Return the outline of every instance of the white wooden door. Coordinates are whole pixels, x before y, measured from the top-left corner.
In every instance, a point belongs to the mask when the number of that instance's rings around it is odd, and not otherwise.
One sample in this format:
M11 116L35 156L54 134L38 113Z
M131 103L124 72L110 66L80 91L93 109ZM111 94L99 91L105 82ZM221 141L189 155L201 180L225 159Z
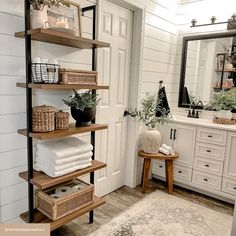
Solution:
M235 159L236 153L236 133L234 132L228 132L226 152L226 156L224 166L224 176L229 177L236 179L236 157Z
M193 162L195 145L196 127L192 126L179 124L175 124L175 128L176 132L174 136L174 148L177 153L179 153L179 157L176 161L176 163L187 166L192 168L193 166Z
M169 145L167 146L172 146L173 144L173 139L174 125L172 124L163 124L165 125L161 125L159 126L159 130L161 133L161 143L164 144Z
M101 26L99 39L110 43L112 47L100 49L98 55L98 63L99 79L100 83L110 86L109 90L100 92L99 93L102 99L97 110L97 122L101 123L108 124L108 129L97 133L96 152L96 157L97 159L107 163L107 168L96 173L96 194L100 196L107 194L124 185L125 162L127 158L126 154L127 134L128 130L127 123L127 119L123 118L124 111L129 105L129 91L131 64L132 33L133 23L133 12L127 9L112 3L106 0L103 0L101 8L102 9L100 21Z

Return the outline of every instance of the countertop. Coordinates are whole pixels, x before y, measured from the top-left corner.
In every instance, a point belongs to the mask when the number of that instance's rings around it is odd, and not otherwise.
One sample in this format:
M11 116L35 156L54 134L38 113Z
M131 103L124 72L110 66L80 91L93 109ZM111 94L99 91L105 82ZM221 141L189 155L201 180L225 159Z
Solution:
M204 119L200 118L198 119L194 118L190 118L182 116L173 115L173 118L168 122L180 123L184 124L200 126L208 128L220 129L229 131L236 132L236 125L226 125L213 123L213 121L209 119Z

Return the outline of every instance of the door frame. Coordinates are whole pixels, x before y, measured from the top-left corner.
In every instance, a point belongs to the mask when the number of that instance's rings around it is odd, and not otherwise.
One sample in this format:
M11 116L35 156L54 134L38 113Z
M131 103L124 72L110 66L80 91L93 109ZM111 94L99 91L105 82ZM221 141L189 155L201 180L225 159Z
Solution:
M134 107L138 107L140 103L142 74L143 62L144 33L145 21L146 5L139 0L107 0L117 5L124 7L134 12L133 25L133 42L132 46L131 67L130 87L129 96L129 106ZM137 184L137 171L138 165L137 159L138 145L139 129L139 125L130 118L126 118L128 122L129 131L127 135L127 140L126 155L127 157L125 165L126 167L124 179L124 185L134 188ZM99 39L101 32L101 26L102 8L101 4L103 0L97 0L98 12L98 28L97 33ZM100 53L98 49L98 54Z

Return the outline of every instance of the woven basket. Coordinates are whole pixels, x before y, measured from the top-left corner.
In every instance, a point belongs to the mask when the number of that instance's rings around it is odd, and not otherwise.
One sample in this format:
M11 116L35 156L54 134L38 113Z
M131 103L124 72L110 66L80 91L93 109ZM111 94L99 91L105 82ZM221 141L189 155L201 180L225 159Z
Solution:
M63 84L82 84L97 85L97 81L98 73L95 71L76 70L68 69L60 69L59 78L60 83Z
M53 107L44 105L42 106L33 107L32 122L32 130L35 132L47 132L54 131L55 129L55 115L56 109Z
M234 119L230 119L232 120L228 119L215 117L213 117L213 122L215 123L229 125L235 125L236 124L236 120Z
M50 195L55 193L55 189L58 187L54 187L50 189L44 191L38 190L36 192L36 208L50 219L54 221L55 221L71 213L80 209L93 203L94 190L94 186L92 184L88 184L82 181L78 180L74 180L63 185L68 186L73 186L77 184L82 182L83 183L85 187L67 195L63 197L58 198L54 198L50 196Z
M55 114L56 130L61 130L68 129L69 127L69 114L68 112L64 112L60 110L60 111Z

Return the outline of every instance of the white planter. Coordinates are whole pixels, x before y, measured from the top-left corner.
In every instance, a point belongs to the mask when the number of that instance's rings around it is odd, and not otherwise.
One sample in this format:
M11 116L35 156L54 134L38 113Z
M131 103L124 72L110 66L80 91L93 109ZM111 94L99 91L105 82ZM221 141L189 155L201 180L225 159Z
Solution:
M161 133L156 129L148 129L143 133L142 138L143 148L144 152L154 154L159 152L159 150L161 143Z
M228 119L231 120L232 118L232 114L231 110L220 110L218 113L218 118Z
M44 7L43 11L33 10L31 12L31 27L32 29L39 28L48 28L46 27L48 20L47 13L47 9L48 8Z

